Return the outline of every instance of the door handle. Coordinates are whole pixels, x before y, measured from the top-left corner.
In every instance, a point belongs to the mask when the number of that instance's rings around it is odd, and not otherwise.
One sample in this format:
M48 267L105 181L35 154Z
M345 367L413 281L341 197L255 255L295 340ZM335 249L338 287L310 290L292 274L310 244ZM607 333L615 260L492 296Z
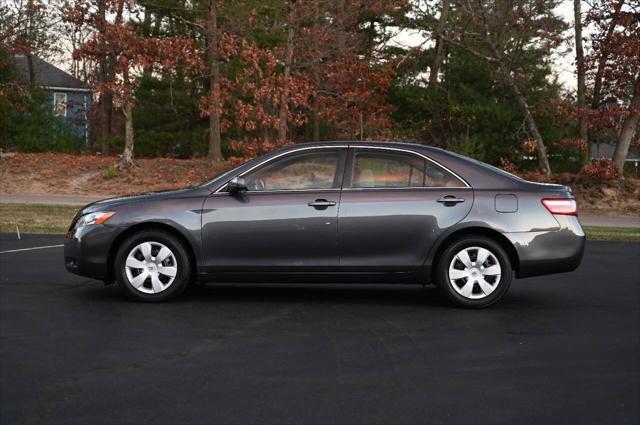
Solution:
M437 202L444 204L446 206L453 206L459 203L461 203L465 201L466 200L462 198L458 198L452 195L446 195L437 200Z
M330 206L335 206L337 202L333 201L329 201L325 199L315 199L317 200L308 203L308 205L313 207L317 209L325 209L329 207Z

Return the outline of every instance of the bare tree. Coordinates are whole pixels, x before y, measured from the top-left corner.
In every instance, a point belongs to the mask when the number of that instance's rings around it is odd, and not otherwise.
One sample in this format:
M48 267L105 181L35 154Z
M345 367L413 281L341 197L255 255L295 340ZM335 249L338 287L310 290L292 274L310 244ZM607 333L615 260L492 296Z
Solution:
M577 107L582 110L585 106L585 94L586 90L585 79L585 73L586 73L582 31L582 25L581 0L574 0L574 31L575 37L576 59L577 87ZM588 131L586 119L587 118L580 114L578 123L579 137L587 142L588 148L588 154L590 154L590 146L588 142Z
M640 43L640 5L637 1L627 3L623 0L599 0L592 5L586 19L596 28L591 37L593 48L587 63L594 70L592 109L590 114L591 126L596 129L616 129L618 134L616 147L612 158L618 170L618 178L624 178L624 165L631 144L637 131L640 114Z
M548 43L549 47L560 30L559 21L551 13L558 1L552 0L515 0L508 2L499 1L490 4L482 0L459 0L456 4L457 15L455 25L438 34L448 42L496 66L500 81L510 89L523 116L526 127L536 144L539 170L544 174L552 174L546 147L527 100L521 89L516 71L513 67L513 57L521 53L528 45Z
M284 68L284 88L282 92L282 96L279 113L278 141L285 142L287 138L288 124L288 105L290 93L289 89L294 50L295 24L295 0L287 0L287 37L285 49Z
M35 71L33 63L33 55L50 61L55 56L61 51L51 36L51 28L55 26L55 16L53 12L54 0L5 0L0 6L0 42L6 45L11 53L24 55L27 62L29 81L31 85L35 84Z
M434 57L430 69L429 82L429 86L433 87L437 82L439 70L444 58L445 46L445 40L442 35L446 27L450 8L450 0L442 0L442 8L438 22L435 37L436 35L436 43L434 51Z
M612 50L608 47L611 43L612 38L623 6L624 6L625 0L618 0L614 5L609 16L611 16L603 38L598 43L600 47L598 50L598 54L596 59L597 63L597 69L595 73L593 87L593 92L591 105L592 109L597 109L601 106L602 98L603 81L608 64L607 63Z

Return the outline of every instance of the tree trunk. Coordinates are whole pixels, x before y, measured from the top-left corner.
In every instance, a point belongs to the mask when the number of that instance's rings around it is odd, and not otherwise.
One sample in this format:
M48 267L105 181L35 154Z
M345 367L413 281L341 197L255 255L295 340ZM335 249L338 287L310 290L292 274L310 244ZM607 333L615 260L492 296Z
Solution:
M617 18L623 5L626 0L621 0L615 4L616 6L613 12L613 16L609 24L603 44L600 48L600 54L598 60L598 65L594 79L594 84L592 104L592 109L599 109L601 99L602 83L609 49L608 45L610 42L617 23Z
M121 159L118 164L118 168L123 169L128 168L134 165L133 161L134 153L134 140L133 119L132 104L129 100L123 107L123 112L125 119L125 144L123 154Z
M516 81L507 67L500 61L500 69L504 80L511 89L516 99L516 102L520 110L524 117L527 128L536 142L536 149L538 156L538 166L541 173L547 175L551 175L551 170L545 145L536 123L531 113L530 108L524 96L521 92Z
M634 88L633 97L629 107L629 114L625 120L621 129L614 153L612 158L618 170L618 178L623 179L624 164L627 158L630 145L638 126L640 119L640 74L637 78Z
M584 108L585 104L585 67L582 32L581 0L574 0L575 41L576 51L577 83L577 107L580 109ZM588 132L586 120L582 112L578 122L579 137L587 142L588 152L590 158L590 147L588 139Z
M221 112L220 107L221 90L219 80L218 43L217 14L217 0L209 0L208 5L207 34L208 49L207 52L210 78L209 76L209 81L213 102L209 117L209 142L208 159L213 162L220 162L224 160L221 151L220 116Z
M103 155L109 155L109 147L108 140L112 134L112 125L113 95L109 92L105 92L101 94L97 105L96 105L99 124L96 138L100 145L100 150ZM98 84L102 85L113 81L113 71L115 59L111 53L109 53L99 60L98 67ZM101 19L97 30L102 33L105 31L103 24L106 20L107 11L104 2L98 2L98 9Z
M320 120L319 113L318 96L317 94L313 96L312 103L312 132L313 130L312 138L312 142L316 142L320 141Z
M279 113L278 142L284 143L287 139L288 121L288 107L290 92L290 78L293 59L294 28L295 8L295 0L288 0L287 5L287 37L284 66L284 84Z
M316 142L320 141L320 125L321 127L319 108L319 92L320 78L319 71L320 61L318 58L312 65L312 73L314 89L314 93L312 99L312 111L311 109L312 117L312 141ZM313 5L314 21L316 26L320 24L320 11L319 0L314 0ZM314 41L317 53L320 50L319 41L316 37Z
M150 37L151 33L151 13L148 6L144 6L144 19L142 23L142 33L145 38ZM151 77L153 69L152 66L145 65L143 69L143 76L147 79Z
M433 87L437 82L439 70L444 56L444 49L445 41L441 34L445 28L448 17L450 6L450 0L443 0L441 14L437 25L436 36L436 41L434 58L430 68L429 80L428 87Z
M32 0L27 0L26 11L27 19L26 26L27 24L26 33L22 35L26 38L26 41L31 47L33 34L32 33L32 28L34 24L34 14L37 13L37 7L34 5ZM29 84L34 87L36 83L35 78L35 71L33 63L33 58L31 48L26 54L27 65L29 77ZM37 31L35 36L37 38Z
M600 48L600 52L598 56L596 72L594 78L593 91L591 105L591 109L595 110L599 109L601 101L602 85L606 63L608 58L609 44L617 23L617 18L626 0L621 0L616 3L612 18L607 29L605 37Z
M113 108L113 95L110 93L103 93L100 98L99 109L101 129L100 142L101 153L106 156L110 154L109 140L112 136Z

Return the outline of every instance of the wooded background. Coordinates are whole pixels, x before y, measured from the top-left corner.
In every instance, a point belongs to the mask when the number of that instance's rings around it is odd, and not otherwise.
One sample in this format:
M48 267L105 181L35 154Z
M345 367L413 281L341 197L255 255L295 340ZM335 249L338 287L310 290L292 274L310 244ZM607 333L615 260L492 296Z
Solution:
M120 168L132 166L135 156L207 157L213 162L238 162L285 144L324 140L404 140L444 147L512 171L579 172L601 178L621 177L630 146L638 143L640 110L640 2L628 0L441 0L0 0L0 146L6 150L121 152ZM42 94L33 84L19 79L11 61L15 54L34 55L57 64L94 88L91 145L78 144L42 106ZM613 160L589 160L592 141L616 144ZM568 63L575 71L575 84L561 85L557 70ZM573 21L558 12L562 8L573 8ZM419 40L408 48L402 40Z

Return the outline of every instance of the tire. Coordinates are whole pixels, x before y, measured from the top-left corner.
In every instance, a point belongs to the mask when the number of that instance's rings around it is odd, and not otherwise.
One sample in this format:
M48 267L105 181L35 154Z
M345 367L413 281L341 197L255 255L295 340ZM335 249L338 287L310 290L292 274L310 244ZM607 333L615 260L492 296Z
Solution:
M500 244L489 238L479 235L470 235L452 242L443 252L436 266L435 282L445 296L458 306L466 308L482 308L487 307L499 301L507 292L511 284L513 272L508 255ZM478 255L484 262L478 265Z
M114 275L119 286L128 297L137 301L150 302L161 302L175 297L183 293L191 280L193 265L187 250L182 241L171 233L161 230L148 229L138 232L127 238L119 247L114 262Z

